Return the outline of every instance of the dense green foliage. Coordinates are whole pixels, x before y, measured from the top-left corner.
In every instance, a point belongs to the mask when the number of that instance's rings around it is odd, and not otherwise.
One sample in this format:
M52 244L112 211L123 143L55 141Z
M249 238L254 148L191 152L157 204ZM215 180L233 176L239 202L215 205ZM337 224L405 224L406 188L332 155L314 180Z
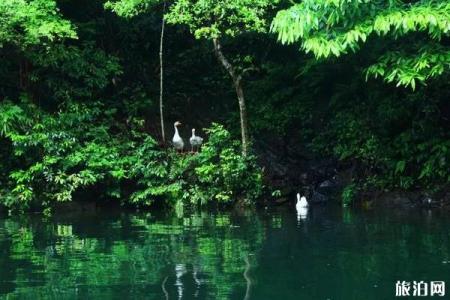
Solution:
M268 97L259 106L254 108L262 118L255 124L262 128L269 128L279 136L290 136L298 130L298 138L294 143L300 143L303 151L308 149L320 156L333 157L337 159L345 170L349 170L353 179L351 196L357 191L390 190L422 190L436 191L447 187L450 179L449 167L450 155L448 112L449 108L448 101L449 97L447 77L430 83L427 88L421 88L415 92L394 87L387 87L376 81L365 82L364 76L355 78L354 74L363 68L354 66L350 57L339 62L333 61L309 66L306 74L290 80L285 79L299 75L297 69L289 66L271 68L267 81L255 84L255 97ZM287 86L281 92L277 87L280 81ZM286 145L292 145L288 138ZM360 53L356 59L366 54Z
M172 5L166 17L169 23L186 25L197 38L205 38L209 39L227 36L233 37L244 32L249 31L266 32L268 20L264 16L266 10L278 2L277 0L250 0L238 1L224 0L220 1L206 0L181 0L177 1L167 1ZM159 1L151 0L121 0L117 1L108 1L104 7L112 10L121 16L127 17L131 17L147 11L153 5L157 4Z
M13 44L22 48L34 45L45 45L49 42L59 39L66 38L75 38L76 34L71 24L68 20L64 20L60 15L56 6L56 2L52 0L5 0L0 3L0 46L4 44Z
M267 28L267 21L264 17L267 9L274 5L278 1L272 0L254 0L234 1L226 0L222 1L206 0L182 0L176 1L168 16L168 20L170 23L187 25L197 38L218 38L226 36L233 37L247 31L265 32Z
M368 76L380 76L388 82L394 82L398 85L410 86L414 89L417 82L424 82L433 77L441 76L444 72L449 72L450 50L443 42L450 34L450 4L445 1L364 1L357 0L346 1L303 1L286 10L279 12L273 23L273 30L277 32L282 43L291 43L301 40L302 48L307 52L312 52L317 58L334 56L338 57L351 51L357 51L362 45L377 36L384 37L382 46L377 47L375 61L366 71Z
M129 121L129 128L113 128L116 109L106 109L100 102L87 105L73 104L53 116L25 101L20 106L7 102L2 105L2 134L9 142L10 150L20 168L12 168L4 185L2 203L8 207L18 209L42 205L49 208L58 202L72 201L74 194L90 187L100 187L104 192L103 198L117 198L125 204L130 203L140 206L150 205L156 201L166 200L176 203L206 204L210 201L229 203L241 199L250 203L260 196L262 187L261 174L252 157L243 158L239 153L239 144L232 140L229 133L221 126L215 125L208 130L209 139L203 147L203 151L197 155L180 155L172 151L161 151L156 141L150 136L142 132L142 121L135 119Z
M449 33L449 4L442 1L305 1L296 4L263 0L229 1L189 0L167 1L166 19L168 24L164 54L166 63L165 108L167 124L180 120L188 127L181 130L187 146L190 128L210 128L201 133L206 141L197 155L178 155L160 142L159 114L159 63L158 56L163 8L162 1L143 0L97 1L7 0L0 3L0 204L18 210L34 207L49 208L58 202L89 197L96 200L106 199L138 206L148 206L155 203L184 204L255 202L263 193L263 169L254 153L265 155L265 145L272 144L283 149L295 149L289 160L328 158L337 161L336 169L350 171L351 177L343 197L348 200L360 192L391 189L436 191L448 189L450 178ZM237 138L248 125L255 150L241 155ZM286 44L298 44L312 56ZM270 23L281 44L268 31ZM236 93L239 99L239 115L236 105ZM280 151L277 155L282 158L287 152Z
M272 29L283 44L301 43L301 48L307 52L312 52L317 59L346 56L340 59L347 65L354 56L360 63L353 63L357 72L364 73L367 81L370 77L381 78L386 82L416 90L418 83L429 86L412 93L398 89L384 88L369 82L367 89L360 79L351 78L351 84L338 83L330 104L334 114L328 117L326 130L315 137L313 143L318 150L331 154L342 160L363 163L361 171L364 175L363 189L374 187L409 189L423 187L434 190L446 185L450 181L449 172L448 97L447 88L450 65L450 49L448 44L450 33L450 5L444 1L304 1L278 13L272 24ZM358 186L352 185L343 193L350 196ZM352 56L351 52L363 52Z

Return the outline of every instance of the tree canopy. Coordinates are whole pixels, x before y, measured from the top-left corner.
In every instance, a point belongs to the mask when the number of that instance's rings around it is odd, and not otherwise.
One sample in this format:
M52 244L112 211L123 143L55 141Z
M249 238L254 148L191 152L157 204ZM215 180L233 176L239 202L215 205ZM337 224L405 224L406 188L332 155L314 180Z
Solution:
M43 45L56 40L66 38L76 38L76 33L74 28L70 21L64 19L61 15L54 0L3 0L0 4L0 46L6 43L14 44L23 48L32 45Z
M178 0L172 7L167 17L169 23L186 25L197 38L205 38L209 39L218 38L226 36L233 37L241 33L250 31L261 32L266 32L268 28L268 21L265 17L268 9L272 8L279 1L273 0L241 0L237 1L229 0Z
M450 70L450 50L447 42L450 35L450 4L445 1L436 1L432 0L422 1L369 1L353 0L349 1L331 0L312 1L306 0L278 13L272 24L272 30L277 33L280 41L284 44L300 43L303 50L313 53L317 58L338 57L346 53L358 51L362 46L379 37L384 38L376 40L383 46L370 45L377 50L373 61L366 71L368 76L380 77L389 82L394 82L398 85L410 86L414 89L417 82L425 83L428 79L439 76Z

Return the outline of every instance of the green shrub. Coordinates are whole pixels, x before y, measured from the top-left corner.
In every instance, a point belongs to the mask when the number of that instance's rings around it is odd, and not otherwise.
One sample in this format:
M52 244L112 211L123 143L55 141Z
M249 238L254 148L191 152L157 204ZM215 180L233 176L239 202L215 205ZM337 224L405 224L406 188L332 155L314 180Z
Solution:
M197 204L204 204L212 202L225 203L232 203L238 200L254 201L260 196L262 188L262 176L252 156L245 158L240 155L240 146L221 125L214 124L207 132L208 139L200 153L193 155L180 155L171 150L161 149L152 137L142 131L143 121L138 119L129 119L127 124L121 125L115 120L116 110L107 108L102 103L82 104L71 104L54 114L46 113L25 100L19 106L7 101L0 106L0 125L2 143L10 142L13 157L2 156L1 166L10 165L10 169L4 173L1 203L12 209L22 210L34 206L46 208L53 206L57 202L73 201L75 193L81 193L88 188L95 189L107 198L116 198L123 204L130 204L138 206L148 206L160 200L173 206L178 202Z
M226 203L238 200L244 200L247 204L255 201L262 193L262 170L257 166L256 157L250 155L244 158L241 154L241 147L240 142L232 139L230 134L222 125L215 124L206 131L208 135L209 139L202 148L202 152L196 157L197 163L195 171L200 189L206 191L204 202L207 199L215 200Z
M257 200L261 196L263 187L261 169L257 167L255 156L242 157L240 142L232 139L230 134L222 125L214 124L206 131L208 139L199 153L192 155L180 155L171 150L166 153L156 150L151 143L144 143L137 152L136 159L131 167L131 173L138 183L138 190L131 195L131 203L148 205L159 198L175 203L179 202L203 205L210 203L234 203L238 200L248 204Z

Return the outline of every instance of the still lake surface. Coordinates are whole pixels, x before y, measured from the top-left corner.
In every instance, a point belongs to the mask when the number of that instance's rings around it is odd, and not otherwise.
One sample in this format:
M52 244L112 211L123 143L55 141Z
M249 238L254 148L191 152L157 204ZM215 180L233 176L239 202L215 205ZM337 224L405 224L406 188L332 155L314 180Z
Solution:
M395 282L401 280L447 281L447 297L433 297L429 299L446 299L450 293L450 214L438 211L418 210L405 211L387 210L364 211L330 206L312 208L299 219L292 207L273 210L219 213L215 212L196 212L177 216L172 213L159 213L89 212L81 214L59 215L46 219L39 215L15 217L0 217L0 299L258 299L325 299L395 299Z

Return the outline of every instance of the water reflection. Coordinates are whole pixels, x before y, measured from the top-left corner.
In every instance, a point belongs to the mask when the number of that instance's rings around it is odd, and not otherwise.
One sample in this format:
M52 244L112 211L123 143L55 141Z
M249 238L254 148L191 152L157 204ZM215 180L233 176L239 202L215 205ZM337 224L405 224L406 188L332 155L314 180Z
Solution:
M3 254L0 259L0 295L6 295L10 298L16 298L42 296L60 297L119 298L123 296L151 299L228 299L240 294L243 299L249 284L243 276L247 269L248 256L260 250L264 237L263 227L259 218L252 215L232 213L224 214L195 213L181 218L175 216L133 215L121 214L113 216L93 216L94 220L88 217L79 216L73 218L45 221L38 218L6 219L0 221L0 250Z
M251 267L249 259L249 257L245 257L245 266L244 274L243 274L246 281L246 291L245 295L244 300L246 300L250 299L252 284L253 284L249 274Z
M422 211L399 213L393 211L361 212L339 208L314 207L298 215L290 209L257 213L253 212L214 213L202 212L181 215L128 214L117 213L70 216L59 216L44 221L40 216L0 219L0 298L113 299L127 298L148 299L306 299L388 299L393 297L392 288L396 280L450 280L450 247L449 218L438 213Z
M300 207L296 209L297 214L297 218L299 225L302 220L306 220L308 213L308 207Z

